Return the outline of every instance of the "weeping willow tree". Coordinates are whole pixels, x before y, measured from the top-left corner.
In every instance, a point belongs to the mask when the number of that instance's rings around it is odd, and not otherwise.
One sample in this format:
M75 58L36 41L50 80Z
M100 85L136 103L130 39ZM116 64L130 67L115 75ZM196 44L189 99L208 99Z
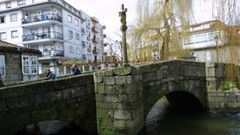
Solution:
M239 46L240 40L240 14L239 10L240 6L240 1L238 0L208 0L213 3L213 14L215 18L215 19L220 20L223 22L227 25L224 29L225 30L224 39L223 38L224 45L219 49L223 51L219 54L223 57L228 57L227 63L232 63L227 65L226 69L227 81L238 82L240 82L240 70L238 66L240 62L240 44Z
M168 60L170 57L179 58L183 56L181 41L182 32L187 29L189 25L189 21L191 14L191 10L192 0L138 0L138 18L135 25L130 29L129 33L130 37L129 38L132 48L131 50L135 57L139 57L137 55L140 47L146 43L151 44L151 43L155 44L157 43L159 48L160 54L160 60Z

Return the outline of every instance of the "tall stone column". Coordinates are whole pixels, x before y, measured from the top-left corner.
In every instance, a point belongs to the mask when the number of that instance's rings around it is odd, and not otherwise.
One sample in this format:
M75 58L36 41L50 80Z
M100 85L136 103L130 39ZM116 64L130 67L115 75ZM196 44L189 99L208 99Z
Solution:
M97 118L98 135L137 135L144 126L144 118L142 92L143 88L142 84L142 76L140 72L137 68L129 67L122 67L113 69L104 71L104 70L95 73L94 77L96 98Z
M210 62L206 62L206 75L207 87L207 91L210 92L216 92L217 90L216 76L215 73L215 63Z

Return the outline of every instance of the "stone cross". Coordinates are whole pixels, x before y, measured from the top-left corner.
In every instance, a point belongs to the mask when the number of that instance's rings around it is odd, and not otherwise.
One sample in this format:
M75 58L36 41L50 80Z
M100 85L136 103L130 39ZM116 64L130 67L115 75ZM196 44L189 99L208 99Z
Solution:
M122 33L122 47L123 51L122 49L123 55L123 65L125 66L129 66L128 61L127 53L127 49L126 34L127 27L126 22L126 16L127 8L124 8L124 4L122 4L121 11L120 10L119 15L121 19L121 21L120 19L122 25L120 29L121 29Z

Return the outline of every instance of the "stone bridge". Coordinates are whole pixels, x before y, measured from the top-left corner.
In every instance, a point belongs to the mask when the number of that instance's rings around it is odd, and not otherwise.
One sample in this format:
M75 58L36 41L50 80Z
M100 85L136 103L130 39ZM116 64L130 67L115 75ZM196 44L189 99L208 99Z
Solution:
M240 96L235 93L228 93L217 91L221 81L225 78L225 64L210 64L187 61L174 60L165 62L143 65L139 65L132 67L124 67L100 71L94 74L88 74L64 78L53 81L40 81L12 86L5 87L0 89L0 134L7 135L13 135L18 131L28 125L37 123L42 121L57 120L73 123L87 130L89 134L110 135L137 135L144 126L147 115L156 102L163 97L166 96L170 104L186 104L194 100L200 106L205 110L216 111L239 111L240 107ZM183 98L178 98L180 94Z

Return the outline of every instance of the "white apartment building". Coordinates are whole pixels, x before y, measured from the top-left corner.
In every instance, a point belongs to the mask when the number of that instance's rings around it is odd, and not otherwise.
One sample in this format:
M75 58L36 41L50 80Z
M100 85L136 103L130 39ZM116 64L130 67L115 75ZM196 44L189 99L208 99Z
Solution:
M44 72L48 67L58 75L64 75L70 73L70 65L66 65L67 62L81 61L87 63L88 66L82 67L82 71L87 70L97 69L104 60L104 47L103 40L104 36L103 31L104 28L95 17L91 17L82 11L75 8L63 0L0 0L0 40L6 41L18 45L40 50L43 56L39 58L39 73Z

